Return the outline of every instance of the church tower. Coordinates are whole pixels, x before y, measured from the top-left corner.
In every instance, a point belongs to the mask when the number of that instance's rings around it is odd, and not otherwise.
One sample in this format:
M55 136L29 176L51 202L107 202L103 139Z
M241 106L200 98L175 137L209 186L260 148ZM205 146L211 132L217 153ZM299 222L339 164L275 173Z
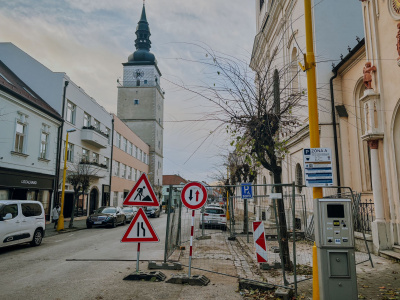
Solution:
M150 181L156 193L161 194L163 169L163 131L164 93L160 86L161 73L157 65L157 61L154 55L150 51L151 46L149 25L146 17L145 6L143 5L141 17L136 29L136 38L135 43L136 51L129 56L127 62L123 63L123 82L119 82L118 91L117 116L136 134L145 142L150 145L149 167L150 171L148 175Z

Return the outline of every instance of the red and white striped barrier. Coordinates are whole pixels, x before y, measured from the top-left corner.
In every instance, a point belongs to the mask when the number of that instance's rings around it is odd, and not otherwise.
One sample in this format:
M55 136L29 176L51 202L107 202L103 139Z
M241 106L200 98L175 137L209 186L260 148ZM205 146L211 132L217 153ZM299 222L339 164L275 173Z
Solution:
M192 253L192 248L193 240L194 228L195 214L195 210L192 210L192 217L191 230L190 245L189 262L189 270L188 275L190 278L191 274L191 269Z
M266 263L267 261L267 255L266 242L264 228L263 222L259 221L255 221L254 223L253 221L253 237L255 245L256 251L257 262L260 263Z

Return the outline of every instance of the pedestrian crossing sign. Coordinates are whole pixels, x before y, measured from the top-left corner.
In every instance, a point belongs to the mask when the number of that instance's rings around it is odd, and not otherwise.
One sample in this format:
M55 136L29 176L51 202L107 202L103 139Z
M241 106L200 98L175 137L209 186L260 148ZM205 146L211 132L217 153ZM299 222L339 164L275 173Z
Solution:
M159 206L159 203L156 197L152 187L145 173L143 173L135 185L126 197L122 205L129 206Z
M159 239L142 208L139 209L129 226L122 239L121 238L121 242L159 242Z

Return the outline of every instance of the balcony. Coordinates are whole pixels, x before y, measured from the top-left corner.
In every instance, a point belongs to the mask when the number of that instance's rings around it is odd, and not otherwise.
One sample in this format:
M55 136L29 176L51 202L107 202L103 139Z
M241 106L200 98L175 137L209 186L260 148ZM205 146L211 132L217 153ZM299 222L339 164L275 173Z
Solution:
M106 165L102 164L99 164L95 162L91 162L83 160L79 163L81 169L80 170L81 174L84 175L88 175L92 177L98 178L102 178L106 177L108 173L108 169Z
M81 131L81 140L82 140L96 147L101 148L106 148L108 144L108 135L92 126L88 126L90 127L83 127Z

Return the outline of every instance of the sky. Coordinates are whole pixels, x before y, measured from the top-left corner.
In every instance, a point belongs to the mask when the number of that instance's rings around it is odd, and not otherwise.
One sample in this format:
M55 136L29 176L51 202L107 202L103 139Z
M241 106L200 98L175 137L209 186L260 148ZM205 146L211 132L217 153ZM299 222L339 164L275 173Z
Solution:
M209 75L203 67L195 62L205 57L205 51L195 45L203 45L217 51L249 61L256 31L255 12L255 1L243 0L146 0L146 15L150 26L152 46L151 52L155 54L162 74L161 85L165 92L164 125L164 174L178 174L186 179L211 182L220 169L223 173L223 155L227 153L229 137L219 134L209 134L215 130L215 124L207 122L187 121L201 119L210 108L199 97L184 91L170 82L188 85L198 85L207 81ZM136 25L140 18L143 0L121 0L117 1L101 0L0 0L0 41L13 43L54 72L64 72L101 105L111 112L116 113L117 105L117 79L122 78L122 64L135 49L134 45Z

